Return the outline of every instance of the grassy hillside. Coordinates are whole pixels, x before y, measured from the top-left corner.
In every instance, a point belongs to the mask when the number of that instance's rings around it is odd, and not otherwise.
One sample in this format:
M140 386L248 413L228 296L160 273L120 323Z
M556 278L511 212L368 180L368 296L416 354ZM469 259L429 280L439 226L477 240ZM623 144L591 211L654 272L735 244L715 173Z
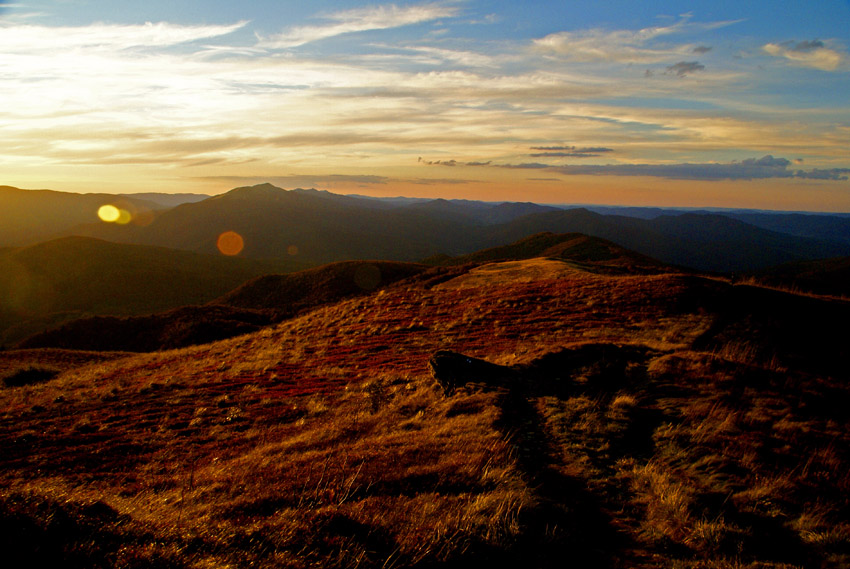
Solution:
M211 300L255 276L285 269L285 264L199 254L156 247L117 244L88 238L69 237L0 253L0 327L7 342L23 338L60 322L87 315L126 315L143 314Z
M212 566L321 567L591 567L762 568L846 567L850 561L850 493L846 366L832 351L850 312L850 302L796 295L686 274L599 274L559 259L535 259L482 265L441 280L418 277L376 293L330 304L254 334L183 350L108 359L65 360L52 352L0 352L0 368L12 379L23 377L19 368L53 354L54 379L0 390L0 528L9 567L58 564L69 567L208 567ZM470 383L447 396L429 373L429 358L445 348L488 361Z

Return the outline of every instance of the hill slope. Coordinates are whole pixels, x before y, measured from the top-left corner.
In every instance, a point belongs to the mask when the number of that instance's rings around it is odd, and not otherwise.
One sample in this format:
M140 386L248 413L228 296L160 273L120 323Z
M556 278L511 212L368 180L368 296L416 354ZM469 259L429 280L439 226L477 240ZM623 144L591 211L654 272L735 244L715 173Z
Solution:
M255 276L284 268L283 263L268 263L239 258L205 255L156 247L119 244L82 237L69 237L0 253L0 329L5 332L4 342L20 339L56 323L75 317L95 314L127 315L142 314L211 300Z
M0 388L0 517L12 567L52 560L70 567L124 565L170 567L241 565L307 567L560 566L566 561L576 567L844 567L850 562L850 520L847 363L835 334L850 317L850 302L795 295L686 274L599 274L559 259L535 259L488 264L430 286L401 286L331 304L250 335L190 349L115 359L65 361L50 352L59 375L43 384ZM473 382L447 396L431 375L428 359L446 348L462 353L455 383ZM0 352L0 362L37 358L39 353Z
M300 312L343 299L381 289L397 281L424 272L425 266L390 262L365 262L349 261L289 274L270 274L254 278L203 306L186 306L160 313L133 317L120 317L99 316L74 320L28 337L17 345L21 348L61 348L65 349L143 352L177 348L206 343L254 331L293 316Z
M753 277L759 281L768 285L798 289L823 294L850 297L850 256L837 258L798 262L780 265L754 273Z

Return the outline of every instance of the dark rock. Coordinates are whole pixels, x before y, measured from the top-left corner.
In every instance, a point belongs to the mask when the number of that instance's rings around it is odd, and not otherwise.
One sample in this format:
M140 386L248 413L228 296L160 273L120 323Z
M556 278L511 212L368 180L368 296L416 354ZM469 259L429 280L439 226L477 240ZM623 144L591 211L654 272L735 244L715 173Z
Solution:
M517 374L512 368L491 363L484 360L447 350L440 350L430 358L428 364L432 375L442 388L447 396L452 394L456 388L471 384L476 384L491 387L511 388L517 378Z

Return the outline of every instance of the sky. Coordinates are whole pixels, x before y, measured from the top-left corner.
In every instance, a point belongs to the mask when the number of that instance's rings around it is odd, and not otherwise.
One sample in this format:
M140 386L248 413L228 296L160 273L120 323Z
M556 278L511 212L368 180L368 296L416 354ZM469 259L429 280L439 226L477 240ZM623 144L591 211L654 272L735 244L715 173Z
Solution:
M339 193L546 203L745 208L808 211L850 211L850 1L563 1L428 0L405 2L251 0L148 0L139 3L108 0L0 1L0 185L80 192L191 192L215 194L266 181L284 188L313 187Z

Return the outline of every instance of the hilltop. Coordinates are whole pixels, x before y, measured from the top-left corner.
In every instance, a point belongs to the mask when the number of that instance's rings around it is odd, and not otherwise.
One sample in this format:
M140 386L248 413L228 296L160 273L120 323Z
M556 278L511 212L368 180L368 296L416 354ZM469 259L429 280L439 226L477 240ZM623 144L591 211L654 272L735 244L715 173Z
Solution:
M8 386L2 388L0 521L12 566L62 562L67 567L145 566L178 567L237 565L308 567L572 566L583 567L843 567L850 561L847 389L843 326L850 314L848 301L767 289L708 276L663 271L646 274L589 270L575 262L551 256L447 268L436 280L421 273L374 292L331 302L249 335L180 350L136 355L82 352L74 359L54 350L0 352ZM453 392L446 394L429 370L429 359L448 348L480 372ZM23 386L27 361L51 366L34 384Z

